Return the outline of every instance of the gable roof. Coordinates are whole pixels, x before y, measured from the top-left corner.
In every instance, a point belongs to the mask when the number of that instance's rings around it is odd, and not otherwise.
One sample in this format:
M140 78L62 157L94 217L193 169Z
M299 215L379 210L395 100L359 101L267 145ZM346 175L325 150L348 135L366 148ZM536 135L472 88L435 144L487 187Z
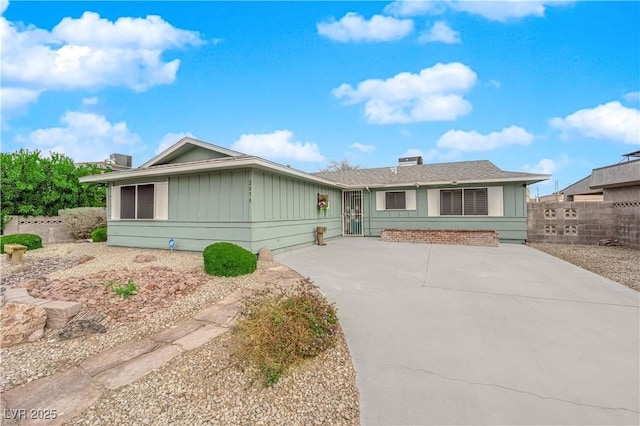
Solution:
M559 192L565 195L571 195L594 194L600 194L603 192L602 189L594 189L590 188L591 175L588 176L578 181L573 184L568 186Z
M199 140L191 137L183 137L183 138L150 160L138 167L142 169L154 166L165 164L176 158L195 147L198 147L219 154L223 157L228 157L247 156L245 154L205 142Z
M297 177L304 180L346 188L383 187L425 185L450 185L458 183L491 183L512 182L533 183L548 179L550 175L503 171L487 160L444 163L407 166L399 166L332 172L308 173L264 159L214 145L189 137L185 137L136 169L82 177L79 181L100 183L115 182L128 179L163 176L251 167ZM193 149L204 149L216 154L215 158L193 160L180 162L171 162Z
M324 178L347 186L374 187L383 187L417 185L448 185L455 183L523 182L529 184L549 179L550 175L503 171L488 160L480 160L476 161L470 161L404 166L399 166L329 172L314 173Z

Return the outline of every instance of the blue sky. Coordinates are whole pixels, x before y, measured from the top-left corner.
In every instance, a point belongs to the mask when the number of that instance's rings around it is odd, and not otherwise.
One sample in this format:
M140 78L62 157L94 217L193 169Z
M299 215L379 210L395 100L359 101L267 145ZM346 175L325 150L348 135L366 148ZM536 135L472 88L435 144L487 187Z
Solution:
M376 2L9 2L0 0L2 47L1 78L2 152L11 152L19 148L61 151L77 161L100 161L115 151L132 155L137 166L185 135L313 172L334 160L346 160L361 167L395 166L398 157L422 155L425 162L489 159L505 170L553 174L551 179L534 190L542 195L564 187L588 175L591 169L619 162L622 154L640 149L640 2L507 1L495 2L448 1Z

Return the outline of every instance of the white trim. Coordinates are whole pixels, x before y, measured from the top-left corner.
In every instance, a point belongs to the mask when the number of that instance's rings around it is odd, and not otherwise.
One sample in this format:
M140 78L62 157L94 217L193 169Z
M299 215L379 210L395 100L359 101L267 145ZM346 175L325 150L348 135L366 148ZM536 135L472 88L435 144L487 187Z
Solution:
M440 189L430 188L427 191L427 216L440 216Z
M120 186L113 185L110 187L111 209L111 220L120 220L120 205L121 199L120 194L121 194L120 190Z
M406 190L398 189L400 190L386 191L376 191L376 211L414 211L417 209L416 194L416 190ZM405 193L405 209L386 209L386 192L401 192Z
M488 216L495 217L500 217L504 216L503 195L503 186L494 186L492 187L487 187L488 214Z
M111 220L153 221L158 220L168 220L168 182L142 182L140 183L111 186ZM154 215L153 219L138 219L138 187L142 185L154 185ZM120 215L121 205L121 191L122 187L131 187L131 186L135 187L135 201L134 212L135 218L121 219Z
M168 220L168 182L156 182L154 190L154 220Z
M383 191L376 191L376 210L378 211L382 211L386 210L386 203L385 192Z

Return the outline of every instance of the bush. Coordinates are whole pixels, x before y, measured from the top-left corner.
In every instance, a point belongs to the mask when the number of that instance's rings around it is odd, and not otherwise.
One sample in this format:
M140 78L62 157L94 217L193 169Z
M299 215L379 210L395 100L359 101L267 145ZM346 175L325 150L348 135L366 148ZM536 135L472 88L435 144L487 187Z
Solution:
M86 239L90 238L92 231L97 228L106 226L106 213L105 208L97 207L79 207L81 208L64 209L59 211L59 214L67 230L74 239Z
M255 271L257 266L257 259L255 255L249 251L237 245L231 243L222 242L212 244L205 248L203 253L205 272L210 275L230 277L249 274Z
M0 253L4 253L4 244L20 244L26 246L28 250L34 250L43 247L42 243L42 239L40 236L33 234L13 234L0 237Z
M101 228L96 228L91 234L91 238L93 242L103 242L107 241L107 228L105 227L99 227Z
M234 354L241 362L252 366L260 372L266 387L276 383L283 373L306 358L313 357L334 346L337 338L338 324L335 308L324 299L313 287L310 281L307 279L302 282L301 288L290 294L283 293L260 295L246 302L244 316L233 328L232 343Z

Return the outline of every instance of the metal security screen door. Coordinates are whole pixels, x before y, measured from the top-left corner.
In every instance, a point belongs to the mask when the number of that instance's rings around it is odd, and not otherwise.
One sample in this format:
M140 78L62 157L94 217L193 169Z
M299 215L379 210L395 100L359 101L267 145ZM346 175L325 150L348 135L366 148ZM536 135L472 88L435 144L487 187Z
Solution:
M345 190L343 193L343 236L363 236L363 225L362 202L363 193L362 190Z

